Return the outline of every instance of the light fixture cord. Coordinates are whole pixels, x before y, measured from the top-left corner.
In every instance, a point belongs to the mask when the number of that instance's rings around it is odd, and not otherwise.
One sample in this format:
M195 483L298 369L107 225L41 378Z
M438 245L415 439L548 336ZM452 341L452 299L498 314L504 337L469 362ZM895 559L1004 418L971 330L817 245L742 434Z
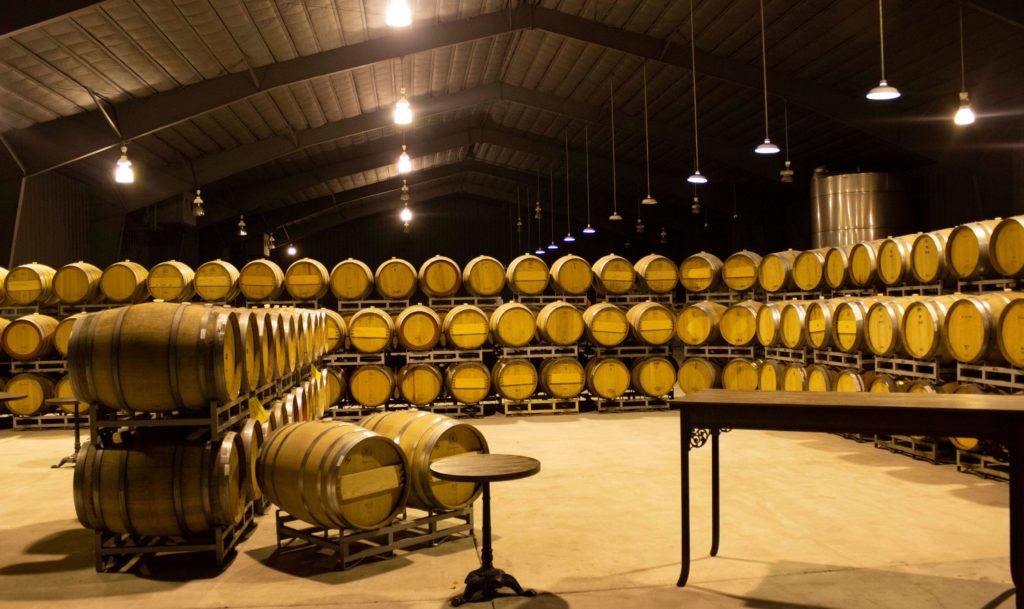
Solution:
M883 6L883 0L879 0L879 12L880 34L880 49L881 71L881 80L885 81L885 63L884 40L884 29Z
M570 198L569 150L568 133L566 129L565 136L566 170L566 197L567 219L567 235L571 235L571 221Z
M522 251L521 243L522 241L521 228L519 224L521 220L521 212L520 189L517 185L516 198L517 224L516 228L517 238L517 251Z
M643 89L644 111L645 135L646 167L647 197L651 198L650 177L650 163L649 140L648 117L647 84L647 80L646 59L643 63Z
M784 105L784 134L785 154L785 158L788 163L790 159L789 156L788 123L788 102L785 98L783 99Z
M615 125L614 84L609 83L610 95L611 125L611 144L612 162L613 184L613 211L617 214L617 188L616 165L616 149L615 140L616 140Z
M690 0L689 4L690 12L690 26L691 66L693 105L694 129L694 140L695 170L699 173L699 152L698 129L697 98L697 90L695 46L695 32L694 17L693 0Z
M589 144L588 125L585 128L585 170L586 174L585 178L586 184L586 194L587 220L588 226L590 226L591 218L590 186L589 175Z
M551 232L552 244L554 244L555 229L554 212L555 211L554 204L553 170L553 162L549 167L549 190L551 205Z
M765 139L769 139L768 100L767 69L764 11L764 1L760 0L761 43L762 49L763 78L764 100Z
M961 91L966 91L965 76L965 29L963 9L963 5L959 4L959 9L960 45L960 57L961 79Z

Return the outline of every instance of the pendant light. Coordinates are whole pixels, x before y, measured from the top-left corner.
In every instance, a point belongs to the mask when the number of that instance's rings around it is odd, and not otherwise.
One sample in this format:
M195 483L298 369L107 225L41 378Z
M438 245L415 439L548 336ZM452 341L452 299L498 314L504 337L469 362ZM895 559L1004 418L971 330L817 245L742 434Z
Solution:
M201 217L205 215L204 202L201 196L201 190L197 188L195 192L195 196L193 200L193 204L192 211L194 217Z
M534 253L539 256L544 255L546 251L543 246L542 241L542 214L540 198L540 178L539 174L540 168L538 167L536 174L537 197L535 207L534 217L537 221L538 227L537 232L538 242L538 246Z
M593 228L591 224L591 209L590 192L589 169L589 140L588 127L585 127L585 170L587 218L587 225L582 231L583 234L591 235L596 233L596 229Z
M898 89L889 85L885 77L884 27L883 6L883 0L879 0L880 52L881 66L881 79L878 85L869 90L866 95L867 99L875 101L885 101L899 98L901 94Z
M645 231L645 227L642 221L642 219L638 217L637 222L635 228L636 233L642 233Z
M566 193L567 225L567 234L563 239L564 242L571 243L575 241L575 237L571 234L571 217L570 196L569 151L568 133L566 129L565 136L566 172Z
M695 215L699 215L701 212L701 206L697 192L697 188L694 186L693 202L691 206L691 214Z
M788 102L784 98L784 133L785 157L785 168L780 171L780 180L784 183L792 183L794 178L794 172L792 169L789 154L788 125Z
M763 142L755 147L755 153L766 155L771 154L776 154L780 151L777 145L771 142L769 135L768 100L767 71L766 44L764 12L764 0L759 0L760 12L761 35L763 79L764 123L765 121L765 138Z
M732 188L733 209L732 218L735 220L739 218L738 209L737 184L733 181Z
M646 170L647 192L646 197L641 200L641 204L646 205L657 205L657 200L652 197L650 185L650 162L649 139L648 116L647 85L647 81L646 60L643 63L643 89L644 111L645 140L646 160Z
M276 248L276 244L274 236L272 232L268 235L267 241L267 245L268 249L272 250Z
M406 96L406 91L405 87L401 87L400 92L400 96L394 107L393 116L394 123L398 125L407 125L412 123L413 115L411 105Z
M114 171L115 182L123 184L134 183L134 171L132 168L132 164L127 155L127 148L126 144L122 144L120 150L121 154L119 159L116 163L115 173Z
M609 82L610 96L611 120L611 142L612 164L613 211L609 218L610 221L621 221L622 217L617 210L617 176L616 172L615 119L614 90L614 85Z
M963 11L963 7L961 3L959 12L960 38L960 57L961 79L961 88L959 94L959 107L954 117L954 123L960 126L974 124L976 117L971 106L966 88L965 75L965 31Z
M553 163L549 167L549 190L551 206L551 242L547 247L548 250L556 250L560 248L555 241L554 214L554 199L553 176Z
M663 226L660 233L660 243L663 244L667 244L668 242L668 235L666 230Z
M406 174L412 171L411 159L406 150L406 145L403 144L401 153L397 163L397 169L400 174Z
M240 219L238 223L238 227L239 231L238 232L239 236L243 237L247 236L246 224L244 220L244 215L240 215Z
M411 222L413 218L413 214L409 206L410 197L407 182L404 178L401 190L400 200L403 202L403 207L399 214L399 218L403 223L404 232L409 232Z
M707 177L702 174L699 168L699 150L698 127L697 100L697 88L695 46L695 32L694 19L693 0L690 0L689 4L690 12L690 34L691 57L691 71L692 81L691 85L693 98L694 136L694 173L687 178L687 181L692 184L704 184L708 182Z
M292 257L296 256L297 253L297 249L294 244L289 244L287 247L286 251L287 255Z
M386 8L385 21L386 25L397 28L402 27L408 27L412 21L412 12L411 8L406 0L390 0Z

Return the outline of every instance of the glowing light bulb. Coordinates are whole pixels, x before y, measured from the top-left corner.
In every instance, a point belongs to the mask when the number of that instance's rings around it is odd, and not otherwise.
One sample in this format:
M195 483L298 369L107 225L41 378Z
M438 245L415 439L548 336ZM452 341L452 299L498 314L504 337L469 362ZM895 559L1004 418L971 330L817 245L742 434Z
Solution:
M413 213L411 211L409 207L403 207L400 213L400 220L405 223L407 223L411 221L413 217Z
M621 215L616 210L609 216L609 220L614 221L620 221L623 219Z
M553 240L547 247L548 250L555 250L559 249L559 247Z
M125 184L134 182L134 172L131 161L127 157L127 145L122 145L120 158L116 163L115 176L115 182Z
M563 238L563 241L567 243L571 243L575 241L576 240L574 236L570 233Z
M297 250L295 246L293 244L289 244L286 251L289 256L294 256L297 254Z
M596 230L597 229L593 228L589 223L582 231L583 234L587 234L589 235L596 234Z
M405 89L404 87L400 89L400 99L396 102L393 114L393 120L395 124L402 125L412 124L413 116L411 105L406 96Z
M770 139L766 137L763 143L759 144L755 149L756 154L776 154L780 152L779 147L770 141Z
M239 232L239 236L247 236L246 224L244 220L244 215L241 215L238 224Z
M886 101L899 98L901 95L898 89L889 85L885 79L879 81L879 85L870 89L866 95L867 99L877 101Z
M696 169L694 173L687 178L687 182L694 184L706 184L708 181L707 177L702 174L699 169Z
M544 255L546 252L543 247L538 247L534 252L535 255L540 256Z
M406 146L403 144L402 151L399 157L397 165L398 172L401 174L411 173L412 169L411 159L406 151Z
M961 91L959 94L959 108L954 117L954 123L957 125L969 125L974 123L976 119L976 116L972 108L966 91Z
M386 8L385 21L389 27L408 27L412 21L412 13L411 8L406 0L391 0Z

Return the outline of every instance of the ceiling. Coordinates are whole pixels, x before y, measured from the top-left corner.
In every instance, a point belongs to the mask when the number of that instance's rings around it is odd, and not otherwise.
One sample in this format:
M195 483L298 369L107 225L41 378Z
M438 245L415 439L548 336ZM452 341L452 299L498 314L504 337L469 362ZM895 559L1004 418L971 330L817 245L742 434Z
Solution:
M620 205L632 207L645 192L645 166L649 157L652 195L668 203L688 201L693 191L683 181L695 164L688 3L668 0L503 2L492 0L416 0L413 27L398 31L384 26L385 0L67 0L61 3L35 2L0 34L0 134L7 153L0 152L0 176L6 179L58 170L90 184L97 195L97 216L123 213L184 196L200 185L209 209L204 225L234 221L239 213L256 214L275 228L368 196L391 196L400 185L394 161L404 142L414 160L411 189L428 178L457 184L469 194L509 201L535 199L539 180L543 202L564 205L568 180L571 208L581 209L588 184L603 207L611 204L613 185ZM885 5L886 75L905 95L894 103L868 102L862 94L879 80L878 4L870 0L765 0L769 133L790 155L799 173L795 186L780 184L781 157L759 158L751 150L764 136L760 24L756 0L694 0L700 166L715 189L738 183L748 191L802 197L813 167L899 169L923 166L958 150L1019 144L1021 111L1024 106L1024 8L1012 0L978 0L964 3L968 87L982 118L967 134L950 123L959 88L958 3L953 0L902 0ZM135 185L115 186L110 174L123 140L138 171ZM407 130L391 124L391 110L401 87L406 88L418 118ZM646 69L651 152L645 154L643 84ZM615 97L615 179L612 183L611 92Z

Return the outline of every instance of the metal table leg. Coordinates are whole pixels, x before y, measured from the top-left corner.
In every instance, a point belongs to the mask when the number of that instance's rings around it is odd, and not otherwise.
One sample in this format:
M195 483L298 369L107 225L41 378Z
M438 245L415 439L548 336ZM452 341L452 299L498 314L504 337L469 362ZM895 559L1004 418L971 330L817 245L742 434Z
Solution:
M712 541L710 553L711 556L716 556L718 553L720 537L720 504L719 497L720 493L719 478L719 450L720 430L714 428L711 432L712 471L711 477L712 525Z
M690 537L689 514L689 456L691 431L686 414L685 404L680 411L680 470L681 492L681 565L680 574L677 583L677 587L684 587L688 580L690 568Z
M1024 541L1024 522L1020 519L1024 517L1024 432L1017 430L1010 444L1010 477L1009 482L1010 526L1010 567L1012 580L1016 589L1016 609L1024 609L1024 596L1021 592L1024 584Z
M69 463L74 465L77 461L77 457L81 447L80 434L80 423L79 402L74 402L74 449L71 455L63 457L58 463L50 466L54 469L62 467L64 464Z

